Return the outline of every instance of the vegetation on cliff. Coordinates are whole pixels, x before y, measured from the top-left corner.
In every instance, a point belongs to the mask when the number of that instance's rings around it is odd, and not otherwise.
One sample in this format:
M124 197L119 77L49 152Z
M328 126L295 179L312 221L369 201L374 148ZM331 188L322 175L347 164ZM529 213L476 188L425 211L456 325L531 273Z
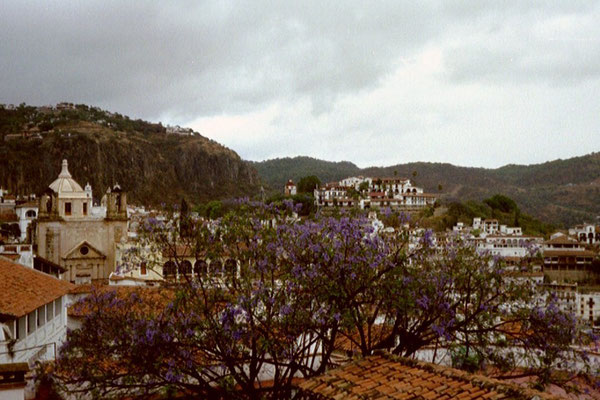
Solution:
M256 171L233 151L194 132L186 134L169 134L163 125L137 120L84 105L72 105L62 109L22 105L10 110L0 106L0 184L17 194L41 193L59 174L61 159L68 159L71 173L82 186L89 182L94 190L94 196L99 198L109 186L119 183L128 193L130 202L153 205L178 202L182 198L193 204L215 199L253 195L258 192L259 180Z

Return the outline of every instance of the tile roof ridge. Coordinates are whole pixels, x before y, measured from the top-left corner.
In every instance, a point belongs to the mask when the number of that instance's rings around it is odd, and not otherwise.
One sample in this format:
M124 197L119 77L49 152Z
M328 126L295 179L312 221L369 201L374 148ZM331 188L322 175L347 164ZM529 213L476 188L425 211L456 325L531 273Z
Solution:
M66 285L74 287L75 285L72 283L62 279L60 279L54 276L24 265L17 263L10 259L3 256L0 256L0 261L7 262L14 265L40 275L54 280L62 283Z
M380 356L388 360L398 362L406 366L417 368L449 378L460 380L466 383L471 383L483 389L491 389L510 396L515 399L541 399L554 400L563 399L563 397L553 395L519 385L515 383L504 381L479 374L470 373L459 369L404 357L392 354L384 350L377 350L373 352L373 356Z

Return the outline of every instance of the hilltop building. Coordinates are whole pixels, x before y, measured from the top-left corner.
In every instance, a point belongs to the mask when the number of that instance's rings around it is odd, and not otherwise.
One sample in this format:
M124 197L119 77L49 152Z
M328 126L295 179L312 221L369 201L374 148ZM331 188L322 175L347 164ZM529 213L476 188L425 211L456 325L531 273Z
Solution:
M287 196L292 196L296 195L297 191L297 187L294 183L292 179L289 179L284 188L284 195Z
M105 212L99 212L93 207L92 189L89 184L83 189L72 177L68 169L67 160L63 160L60 174L39 199L39 215L36 229L35 242L38 256L66 269L61 278L76 283L88 283L95 280L106 280L115 269L116 246L127 234L127 208L126 193L116 184L112 190L109 188L102 201L106 208Z
M569 235L575 237L579 242L588 244L592 245L600 243L600 226L596 226L593 224L581 224L569 229Z
M315 203L318 207L358 207L363 209L388 207L392 209L421 209L434 204L436 200L435 194L425 193L422 188L413 186L409 179L395 178L382 178L357 176L344 179L339 182L332 182L315 189L314 193Z

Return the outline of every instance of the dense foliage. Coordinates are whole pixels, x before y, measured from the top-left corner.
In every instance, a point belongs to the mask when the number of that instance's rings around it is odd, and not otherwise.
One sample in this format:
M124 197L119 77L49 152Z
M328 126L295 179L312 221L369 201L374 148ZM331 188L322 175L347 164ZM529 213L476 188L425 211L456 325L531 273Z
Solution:
M573 367L590 373L575 345L585 344L574 317L559 310L553 297L542 295L530 282L507 275L500 261L477 255L473 248L456 241L439 248L433 247L431 230L416 238L401 228L393 234L376 233L368 220L346 216L296 220L287 208L242 202L234 211L215 221L194 220L183 210L168 221L148 220L140 246L132 249L121 270L136 267L142 261L161 272L164 260L150 255L160 252L169 256L181 274L164 289L142 289L126 295L97 291L76 306L82 321L81 329L69 332L67 343L61 348L55 378L73 393L80 389L104 398L169 390L214 397L262 399L267 379L279 398L291 397L292 378L320 375L346 350L366 357L378 348L409 357L426 348L451 356L455 366L471 370L484 369L493 364L497 375L508 376L516 372L537 377L538 384L569 379ZM198 261L193 277L180 254L193 254Z
M310 175L302 178L299 181L297 187L299 193L307 193L312 194L316 188L317 188L321 185L321 181L318 177L314 175Z
M281 190L287 181L292 178L296 183L302 178L308 176L316 176L322 182L329 182L360 174L360 169L352 163L344 161L340 162L332 162L324 161L308 157L299 157L289 158L287 157L252 163L260 176L271 188Z
M497 219L501 225L505 225L515 227L522 227L524 235L543 236L548 236L556 230L555 226L543 222L529 215L522 212L513 199L503 195L497 194L489 198L485 199L481 202L471 200L463 202L454 201L444 205L443 210L446 210L436 215L425 215L420 222L425 227L433 229L437 231L444 231L452 228L458 222L462 222L468 226L472 224L473 218L478 217L484 219Z

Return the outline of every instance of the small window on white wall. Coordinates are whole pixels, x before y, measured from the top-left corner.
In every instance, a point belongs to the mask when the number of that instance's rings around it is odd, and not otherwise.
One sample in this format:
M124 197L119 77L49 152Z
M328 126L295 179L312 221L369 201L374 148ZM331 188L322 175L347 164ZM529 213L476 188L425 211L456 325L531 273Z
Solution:
M38 327L40 327L44 325L46 321L46 309L45 305L40 307L39 307L37 311L37 323Z
M58 316L62 315L62 297L60 297L54 301L55 307L55 315Z
M34 311L29 313L27 316L27 333L30 334L34 332L37 327L36 314L37 314L35 309Z
M27 320L26 316L22 316L24 317L20 317L17 321L17 337L18 339L22 339L26 337L26 326Z
M53 302L46 304L46 311L47 321L51 321L53 319L54 315L54 304Z

